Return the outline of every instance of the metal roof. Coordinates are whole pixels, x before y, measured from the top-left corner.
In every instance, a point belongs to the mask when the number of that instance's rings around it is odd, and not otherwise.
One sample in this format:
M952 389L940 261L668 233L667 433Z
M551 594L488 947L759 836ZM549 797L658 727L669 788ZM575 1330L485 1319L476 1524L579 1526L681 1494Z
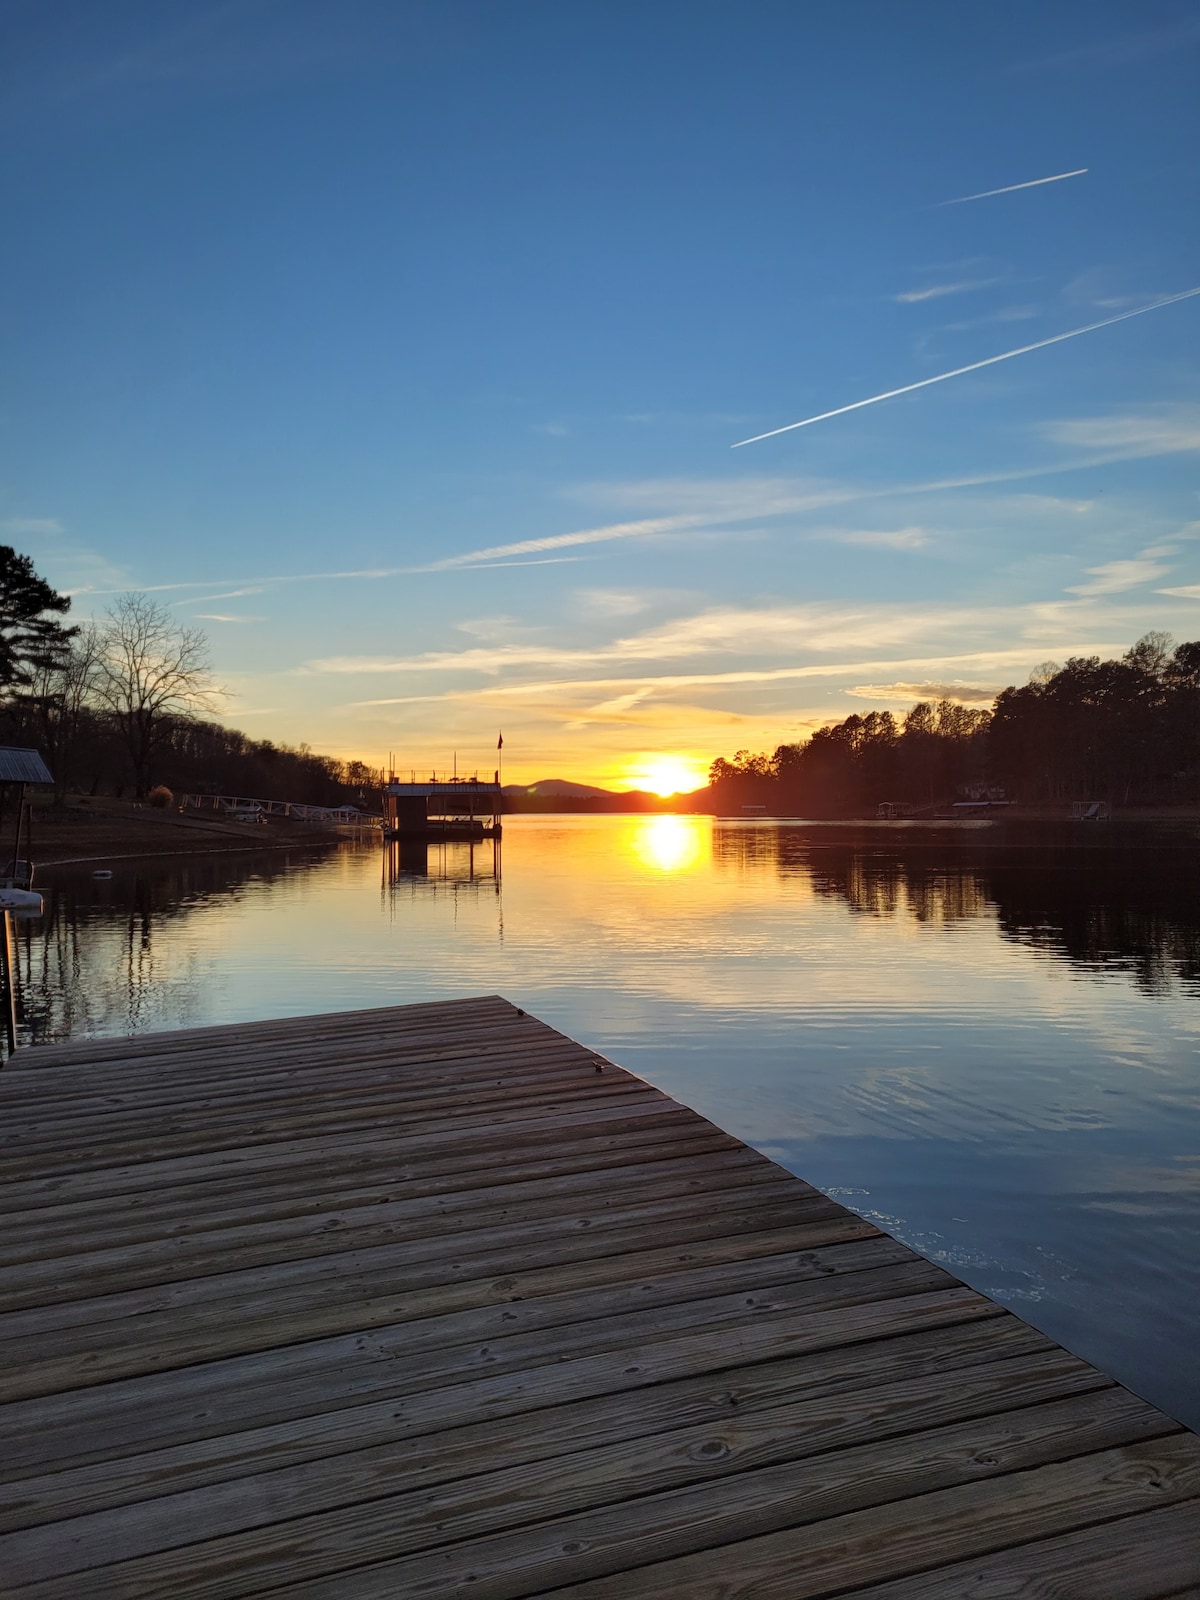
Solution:
M38 752L34 749L10 747L0 747L0 783L51 784L55 781Z
M471 797L483 793L490 797L500 794L500 787L495 781L465 780L433 781L426 783L414 783L392 782L385 786L385 793L399 797L445 797L450 796Z

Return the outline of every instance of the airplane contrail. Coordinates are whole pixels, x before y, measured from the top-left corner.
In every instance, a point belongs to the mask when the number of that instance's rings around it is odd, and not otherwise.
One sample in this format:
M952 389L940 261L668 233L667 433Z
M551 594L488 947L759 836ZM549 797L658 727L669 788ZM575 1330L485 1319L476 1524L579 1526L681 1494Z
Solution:
M1056 182L1086 174L1089 169L1083 168L1062 173L952 199L937 203L937 207L950 206L1004 194Z
M1005 361L1114 324L1159 308L1200 295L1200 286L1181 292L1082 327L1076 328L1037 342L989 357L977 362L870 397L737 442L730 447L735 449L804 427Z

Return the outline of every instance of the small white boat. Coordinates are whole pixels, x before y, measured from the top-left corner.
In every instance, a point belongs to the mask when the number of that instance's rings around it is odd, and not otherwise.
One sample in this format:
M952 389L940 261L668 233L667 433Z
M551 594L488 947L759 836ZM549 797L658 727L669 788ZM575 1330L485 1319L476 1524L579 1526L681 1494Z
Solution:
M0 886L0 910L39 917L44 909L42 896L34 891Z

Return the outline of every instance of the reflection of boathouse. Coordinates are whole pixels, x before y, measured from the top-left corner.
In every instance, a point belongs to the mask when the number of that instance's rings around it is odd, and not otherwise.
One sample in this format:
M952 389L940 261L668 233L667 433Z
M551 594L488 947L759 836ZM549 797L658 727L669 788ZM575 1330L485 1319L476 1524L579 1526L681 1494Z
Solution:
M391 781L383 790L383 831L386 838L475 839L497 836L501 833L502 794L498 774L494 781L481 781L478 777L435 779L423 783Z

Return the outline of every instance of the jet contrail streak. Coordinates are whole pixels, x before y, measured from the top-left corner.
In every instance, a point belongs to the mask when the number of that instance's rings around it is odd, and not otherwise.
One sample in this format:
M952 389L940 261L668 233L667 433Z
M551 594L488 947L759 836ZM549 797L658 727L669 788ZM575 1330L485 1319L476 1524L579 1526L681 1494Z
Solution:
M1089 169L1083 168L1017 184L956 198L938 203L938 207L950 206L1057 182L1087 173Z
M1079 328L987 358L983 360L882 393L737 442L730 447L735 449L801 428L1005 361L1114 324L1159 308L1200 295L1200 285L1188 290Z

